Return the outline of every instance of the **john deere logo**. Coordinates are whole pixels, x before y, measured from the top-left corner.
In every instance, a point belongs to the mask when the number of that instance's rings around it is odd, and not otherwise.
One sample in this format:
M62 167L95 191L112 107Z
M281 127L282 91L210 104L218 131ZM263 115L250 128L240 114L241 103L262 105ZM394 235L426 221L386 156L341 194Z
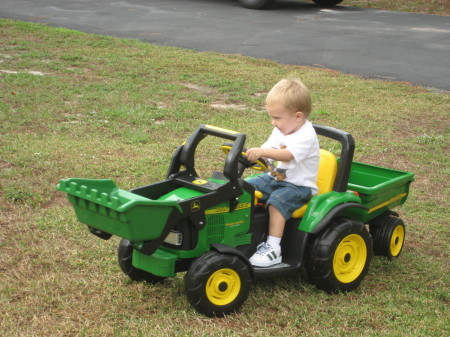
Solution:
M201 206L201 205L199 200L196 200L191 203L191 207L190 207L192 212L196 212L196 211L200 210Z

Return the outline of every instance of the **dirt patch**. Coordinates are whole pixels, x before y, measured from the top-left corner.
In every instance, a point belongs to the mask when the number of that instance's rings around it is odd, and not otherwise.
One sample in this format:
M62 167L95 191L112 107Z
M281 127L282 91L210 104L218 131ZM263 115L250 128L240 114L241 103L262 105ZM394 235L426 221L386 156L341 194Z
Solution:
M41 209L46 209L54 207L63 207L69 205L68 199L66 194L61 192L58 192L54 193L51 199L42 205Z
M13 165L10 163L1 159L0 160L0 169L8 169L13 168Z
M211 102L210 107L218 109L229 109L240 110L244 110L248 108L246 105L238 104L234 104L216 103L212 103Z
M402 118L396 122L395 127L395 136L400 138L415 137L423 135L424 131L422 130L429 130L433 135L440 134L445 134L448 123L447 116L430 111L426 111L421 114L420 118L419 116L404 115L408 117Z
M24 73L33 75L38 76L42 76L47 75L47 74L40 71L31 70L29 71L21 71L23 72L8 70L1 70L0 68L0 72L2 73L11 74L24 74Z
M182 83L182 85L189 89L201 92L207 94L218 93L216 92L218 91L213 88L205 86L195 84L191 83Z
M149 100L148 103L150 105L159 109L165 109L169 107L169 105L164 102L156 101L158 102Z
M244 110L248 109L248 105L242 104L226 103L227 96L219 93L216 89L206 86L199 85L191 83L182 83L182 85L191 90L194 90L209 96L214 95L218 98L212 102L209 106L214 109L227 110L227 109L238 110ZM257 97L264 95L266 93L255 93L254 96Z

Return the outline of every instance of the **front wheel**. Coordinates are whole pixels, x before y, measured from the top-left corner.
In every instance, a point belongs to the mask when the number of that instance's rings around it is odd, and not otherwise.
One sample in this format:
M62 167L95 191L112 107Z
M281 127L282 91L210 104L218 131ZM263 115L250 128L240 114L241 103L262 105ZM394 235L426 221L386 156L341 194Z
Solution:
M239 2L243 7L251 9L264 9L269 8L273 6L275 2L275 0L239 0Z
M330 293L341 291L346 292L356 289L364 278L367 273L373 255L372 248L372 239L365 226L360 222L352 219L342 218L334 221L330 227L320 234L314 241L309 251L309 255L306 262L306 267L310 278L317 287Z
M213 251L207 253L194 261L189 270L185 276L185 285L186 295L190 303L196 310L205 315L211 317L219 317L236 312L246 300L248 296L251 282L250 272L246 263L242 261L239 257L227 254L223 254Z
M325 7L331 7L336 5L342 2L344 0L313 0L317 5Z
M121 239L118 248L118 259L119 265L121 269L131 280L136 281L145 281L149 283L157 283L161 282L166 278L157 276L143 270L137 268L132 265L133 247L130 241L126 239Z

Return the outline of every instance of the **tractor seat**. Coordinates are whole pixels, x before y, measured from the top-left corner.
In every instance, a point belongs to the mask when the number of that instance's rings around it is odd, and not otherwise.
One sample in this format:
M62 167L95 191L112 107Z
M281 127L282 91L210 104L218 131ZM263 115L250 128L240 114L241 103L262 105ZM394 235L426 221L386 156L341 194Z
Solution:
M334 184L336 176L337 170L337 161L336 156L332 153L324 149L320 149L320 161L318 171L318 177L316 183L318 187L318 194L326 193L332 191ZM296 210L292 214L292 218L302 218L307 208L309 203L306 203L301 207ZM255 197L256 201L262 197L262 192L258 191L255 191Z

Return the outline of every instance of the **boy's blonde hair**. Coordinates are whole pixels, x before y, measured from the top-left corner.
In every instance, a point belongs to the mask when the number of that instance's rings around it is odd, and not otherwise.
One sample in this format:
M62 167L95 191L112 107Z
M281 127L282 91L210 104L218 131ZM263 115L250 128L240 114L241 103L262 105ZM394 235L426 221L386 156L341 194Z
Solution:
M294 112L300 111L304 114L305 118L308 117L311 111L311 97L308 88L298 79L283 79L273 86L273 87L269 92L266 98L266 104L277 103L283 104L285 107Z

